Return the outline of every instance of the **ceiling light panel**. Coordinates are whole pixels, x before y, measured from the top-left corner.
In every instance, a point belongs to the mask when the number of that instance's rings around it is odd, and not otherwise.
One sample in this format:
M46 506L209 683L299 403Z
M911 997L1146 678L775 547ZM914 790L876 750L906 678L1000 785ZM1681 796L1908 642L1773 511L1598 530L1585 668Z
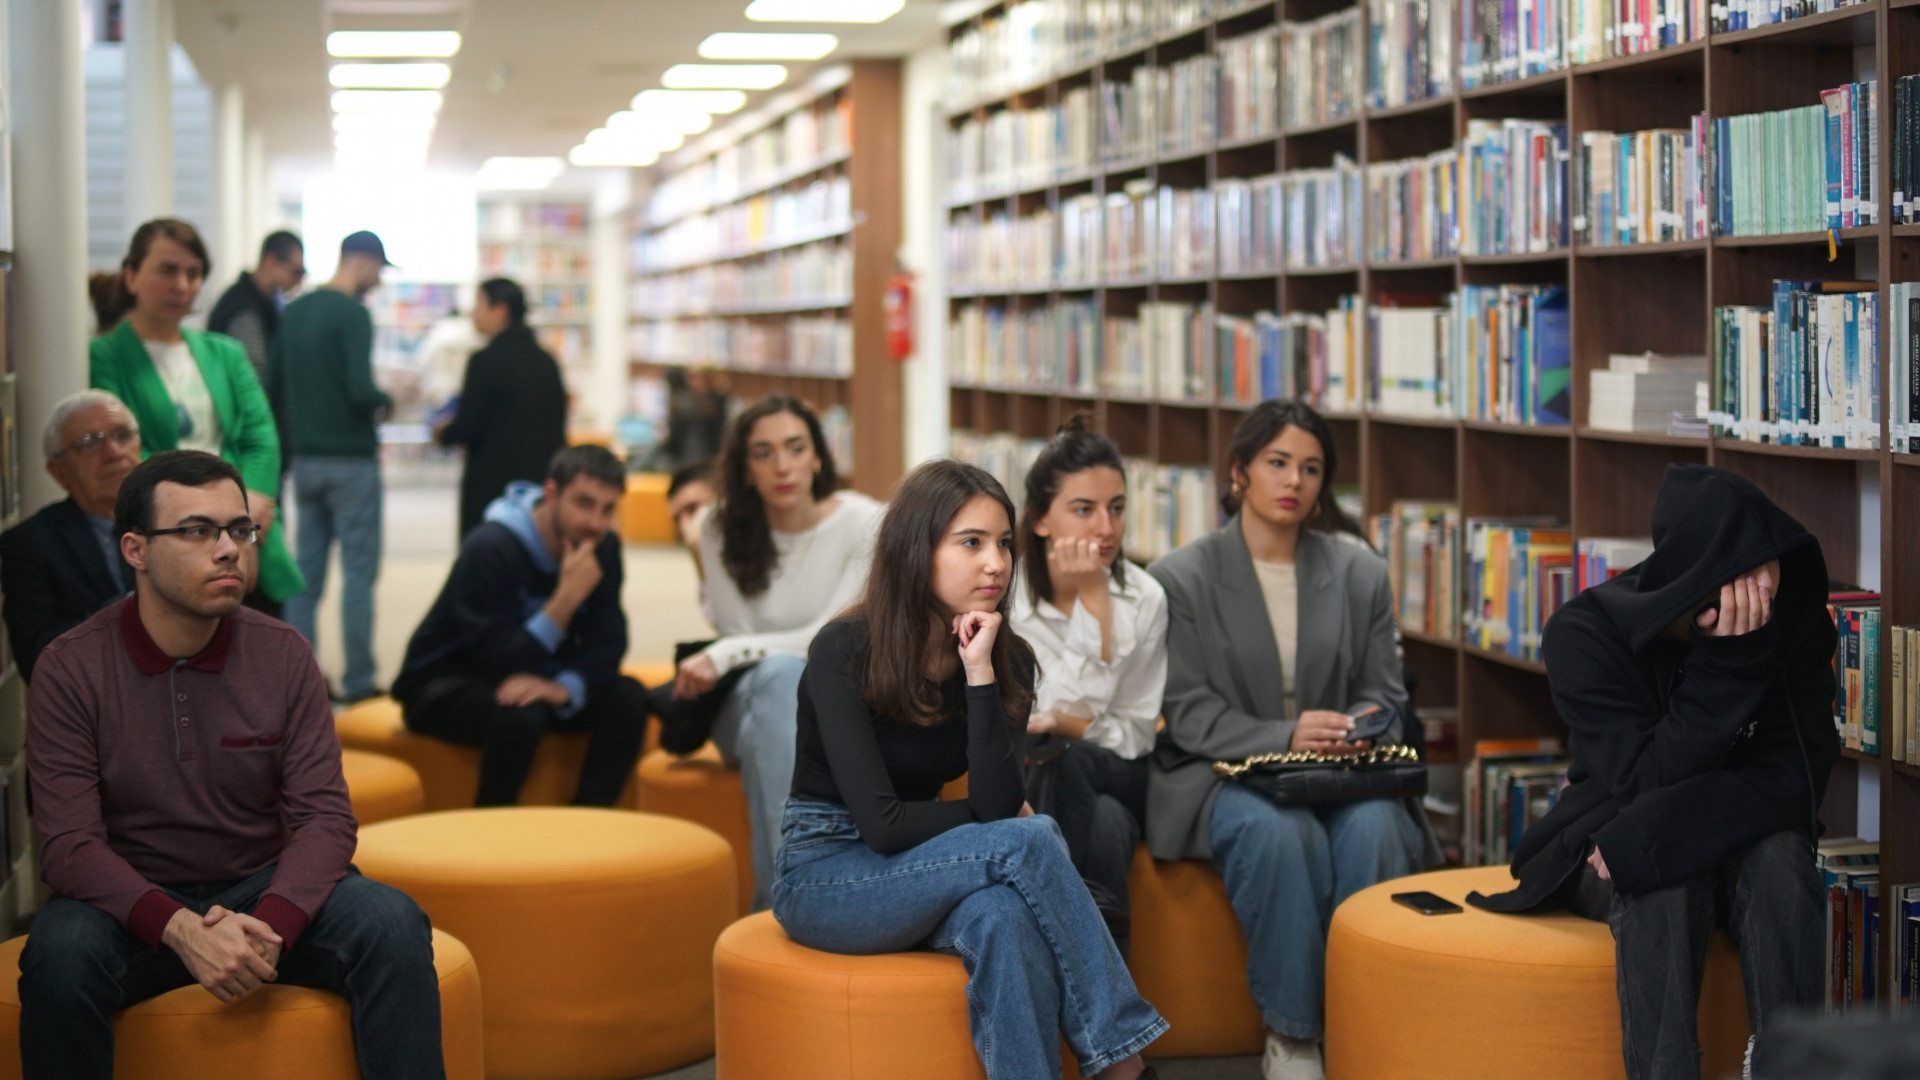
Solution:
M446 85L450 77L450 66L443 63L392 63L384 64L345 63L333 65L329 70L329 80L335 87L350 88L436 90Z
M473 177L477 190L539 190L548 187L565 169L565 163L560 157L509 157L498 156L485 159Z
M617 134L629 131L664 131L682 135L699 134L711 128L713 119L710 114L688 110L656 109L645 112L621 111L609 116L604 126Z
M630 104L631 110L642 112L657 108L673 108L717 114L730 114L742 108L746 102L746 94L738 90L679 90L649 89L636 94Z
M669 89L721 89L764 90L779 86L787 78L787 68L778 64L677 64L668 68L662 77L662 84Z
M444 96L436 90L364 90L350 89L335 91L331 96L331 106L336 113L364 112L411 112L431 114L440 110Z
M838 46L838 37L829 33L753 33L721 32L709 35L698 47L698 56L715 60L782 60L809 61L822 59Z
M328 55L346 58L442 58L455 56L461 45L461 33L453 30L428 31L331 31L327 37Z
M333 119L333 129L339 133L370 131L391 132L430 132L437 121L434 113L422 111L396 111L353 111L336 113Z
M749 20L761 22L856 23L869 24L883 22L902 10L906 0L753 0L744 12Z
M577 167L646 167L655 164L659 158L659 151L630 151L618 149L604 150L583 143L572 148L568 156L569 163Z

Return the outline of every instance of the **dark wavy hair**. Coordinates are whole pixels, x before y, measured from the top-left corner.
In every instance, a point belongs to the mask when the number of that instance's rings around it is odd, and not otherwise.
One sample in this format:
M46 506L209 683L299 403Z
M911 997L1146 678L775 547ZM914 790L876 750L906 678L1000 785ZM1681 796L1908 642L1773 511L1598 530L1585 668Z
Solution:
M972 499L984 495L1001 504L1010 526L1014 519L1013 504L1000 483L982 469L946 458L920 464L899 484L880 525L864 598L853 613L865 619L867 634L866 655L856 660L863 699L876 714L927 727L943 721L941 687L925 675L929 638L948 624L932 588L934 554L956 514ZM1023 731L1032 704L1037 667L1031 647L1015 633L1007 614L1010 589L994 609L1003 616L991 653L1003 709L1011 724Z
M1320 443L1324 465L1324 473L1315 513L1307 522L1307 526L1328 532L1347 532L1365 541L1365 535L1356 523L1339 507L1333 491L1338 461L1337 450L1331 429L1325 419L1307 404L1296 400L1270 400L1260 404L1246 415L1233 434L1229 448L1229 486L1221 490L1220 505L1229 516L1239 513L1241 498L1231 485L1233 470L1247 470L1257 454L1289 427L1297 427L1313 437Z
M721 564L743 596L752 597L765 593L778 558L763 500L749 480L749 443L754 426L762 419L783 412L793 414L805 424L821 467L812 482L811 493L815 501L829 497L839 486L837 471L817 415L805 404L789 395L768 395L738 415L728 427L719 463L720 501L715 511L721 532Z
M1090 430L1091 416L1078 412L1064 425L1035 459L1026 476L1025 501L1018 531L1021 561L1028 586L1034 598L1053 601L1053 586L1046 558L1047 540L1036 534L1036 526L1048 514L1066 477L1092 468L1112 468L1125 479L1124 463L1118 447L1109 438ZM1116 553L1110 572L1116 585L1123 585L1126 560L1123 550Z

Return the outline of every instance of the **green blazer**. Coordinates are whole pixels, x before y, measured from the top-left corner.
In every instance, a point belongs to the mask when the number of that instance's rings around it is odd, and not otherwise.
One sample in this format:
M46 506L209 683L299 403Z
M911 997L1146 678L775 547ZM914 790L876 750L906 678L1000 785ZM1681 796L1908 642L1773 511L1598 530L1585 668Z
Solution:
M240 343L224 335L182 328L182 334L203 376L223 431L220 456L237 467L248 490L269 493L279 490L282 453L273 416L254 368ZM139 425L144 455L178 448L177 410L143 343L128 322L90 342L90 386L116 394L126 405ZM259 554L259 590L271 601L282 602L305 591L306 584L285 542L284 530L278 522L263 536Z

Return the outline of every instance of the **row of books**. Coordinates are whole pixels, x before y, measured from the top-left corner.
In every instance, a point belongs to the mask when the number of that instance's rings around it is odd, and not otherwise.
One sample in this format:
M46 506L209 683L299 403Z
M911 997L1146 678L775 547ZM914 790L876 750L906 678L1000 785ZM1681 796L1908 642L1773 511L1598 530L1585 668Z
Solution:
M1523 79L1565 68L1568 0L1499 0L1495 2L1461 4L1458 60L1460 83L1463 89Z
M1617 57L1636 55L1700 39L1708 34L1709 5L1706 0L1572 0L1568 12L1567 60L1576 65Z
M1549 812L1566 785L1570 761L1559 738L1547 737L1532 739L1478 740L1462 774L1462 862L1467 866L1496 865L1509 862L1526 829Z
M1137 317L1110 316L1106 319L1100 359L1103 387L1111 393L1173 401L1205 401L1209 391L1213 314L1212 305L1148 301L1139 306Z
M650 362L696 366L715 365L737 370L843 377L851 374L853 363L853 334L850 322L837 315L795 316L776 322L747 319L683 319L634 322L629 331L630 355Z
M1299 399L1324 412L1356 412L1361 406L1363 309L1358 295L1342 297L1339 306L1324 313L1292 312L1279 316L1267 311L1248 317L1220 314L1215 320L1214 358L1215 386L1221 402L1248 405L1274 399Z
M1573 150L1571 228L1578 244L1605 246L1705 239L1711 230L1706 193L1706 116L1696 115L1689 129L1657 129L1622 134L1600 131L1584 132Z
M1106 388L1100 364L1104 327L1097 305L1091 299L1065 300L1012 314L999 305L970 304L962 306L949 322L947 354L951 377L957 382L1048 392L1080 393L1091 396Z
M1920 282L1898 282L1889 285L1890 321L1888 370L1891 396L1890 435L1894 452L1920 453L1920 335L1920 287Z
M657 183L647 201L648 220L657 223L733 201L743 192L772 182L789 173L846 153L851 145L852 121L850 99L843 95L831 95L802 106L773 123Z
M1891 169L1891 219L1894 224L1906 224L1920 221L1920 170L1920 121L1920 79L1920 75L1904 75L1896 78L1893 105L1895 111Z
M845 227L852 215L851 185L844 171L795 188L766 193L707 212L684 217L662 229L640 232L633 241L633 270L640 274L666 272L703 263L738 257L773 246L803 240Z
M964 28L949 44L948 102L956 107L1038 82L1062 67L1086 63L1103 53L1144 40L1156 32L1171 5L1140 0L1027 0L1009 4L989 14L980 24Z
M1880 852L1878 843L1854 838L1823 839L1816 846L1815 864L1825 891L1826 902L1823 967L1823 1001L1828 1013L1839 1013L1879 1003L1895 996L1881 985L1881 938L1885 921L1881 916ZM1906 906L1910 887L1897 890L1889 887L1885 891L1905 945L1907 917ZM1902 965L1900 990L1906 989L1906 971ZM1912 955L1904 947L1900 951L1903 956Z
M1280 41L1281 111L1283 125L1289 129L1329 123L1357 114L1363 101L1365 62L1359 10L1356 6L1309 22L1282 24ZM1235 138L1223 130L1222 138ZM1246 131L1249 136L1262 131Z
M1090 170L1102 159L1096 136L1096 98L1092 87L1081 86L1063 92L1057 104L1001 109L983 118L972 115L948 132L948 194L950 201L964 201L1018 188L1040 186L1059 175Z
M630 290L631 311L640 316L680 316L846 302L853 285L853 252L844 241L835 240L803 245L752 259L703 265L677 273L635 278Z
M1459 148L1459 251L1466 255L1537 253L1567 247L1568 204L1567 125L1519 119L1495 120L1470 120Z
M1744 30L1838 10L1865 0L1722 0L1712 6L1712 30L1717 33Z
M1526 660L1539 660L1542 633L1549 617L1574 594L1573 537L1564 525L1545 518L1511 519L1476 518L1466 520L1461 592L1464 601L1461 627L1463 640L1480 649Z
M1404 630L1455 640L1459 640L1460 600L1457 591L1461 528L1458 504L1399 500L1385 513L1373 516L1368 523L1370 541L1388 560L1398 625Z
M1827 610L1836 628L1834 721L1846 747L1872 756L1881 753L1883 704L1881 659L1882 631L1880 594L1869 592L1846 592L1829 595Z
M1613 354L1605 367L1589 371L1587 425L1594 429L1623 432L1658 433L1670 431L1675 413L1693 416L1709 413L1711 368L1705 356L1645 354Z
M1163 556L1219 528L1223 521L1212 469L1204 466L1168 466L1141 459L1125 460L1128 489L1125 547L1131 556L1144 563Z
M1428 0L1367 0L1367 56L1365 78L1367 106L1376 109L1392 108L1450 93L1452 85L1453 20L1455 4Z
M1873 83L1850 84L1822 94L1822 104L1772 112L1714 118L1709 150L1716 234L1734 236L1819 231L1871 223L1875 215L1871 175L1877 167L1878 154Z
M527 201L512 199L486 199L476 203L476 231L481 243L526 241L548 239L581 239L586 237L589 222L586 204L579 202Z
M1652 553L1653 543L1650 538L1636 537L1582 537L1575 541L1575 593L1609 580L1635 567Z
M1879 303L1875 283L1776 280L1770 307L1739 306L1715 308L1710 353L1716 380L1714 410L1709 416L1720 436L1786 445L1876 449L1880 446Z
M1885 699L1886 711L1869 714L1877 727L1883 715L1888 729L1882 738L1876 729L1875 741L1884 756L1896 761L1920 765L1920 627L1912 626L1891 626L1887 644L1888 678ZM1862 747L1864 751L1866 732L1862 730Z
M1451 363L1460 391L1457 402L1462 418L1530 425L1565 425L1571 416L1568 292L1561 286L1509 285L1464 285L1453 296Z
M1398 262L1453 258L1459 254L1458 202L1459 154L1452 148L1419 157L1366 165L1365 220L1367 224L1366 250L1369 262Z
M524 279L571 279L584 281L592 275L592 255L590 246L573 243L501 243L483 242L478 247L478 265L482 277L506 276Z
M1280 175L1280 204L1285 268L1292 270L1359 265L1363 243L1364 178L1361 168L1350 159L1337 153L1330 168L1290 170Z

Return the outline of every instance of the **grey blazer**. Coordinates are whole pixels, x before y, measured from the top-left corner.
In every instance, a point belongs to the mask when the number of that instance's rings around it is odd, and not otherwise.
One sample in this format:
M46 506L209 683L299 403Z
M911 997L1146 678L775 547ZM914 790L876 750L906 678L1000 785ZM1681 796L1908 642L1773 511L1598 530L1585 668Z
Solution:
M1150 780L1147 825L1148 852L1157 859L1210 858L1209 821L1220 780L1210 764L1288 748L1297 718L1284 716L1282 671L1268 611L1237 516L1223 528L1155 561L1148 569L1165 588L1169 607L1168 664L1162 739L1202 759L1168 769L1156 754ZM1297 708L1352 711L1371 703L1405 713L1407 703L1387 563L1355 537L1303 529L1297 553L1298 610L1295 691ZM1427 836L1427 862L1436 862L1440 853L1416 799L1408 808ZM1397 742L1403 737L1397 726L1381 742Z

